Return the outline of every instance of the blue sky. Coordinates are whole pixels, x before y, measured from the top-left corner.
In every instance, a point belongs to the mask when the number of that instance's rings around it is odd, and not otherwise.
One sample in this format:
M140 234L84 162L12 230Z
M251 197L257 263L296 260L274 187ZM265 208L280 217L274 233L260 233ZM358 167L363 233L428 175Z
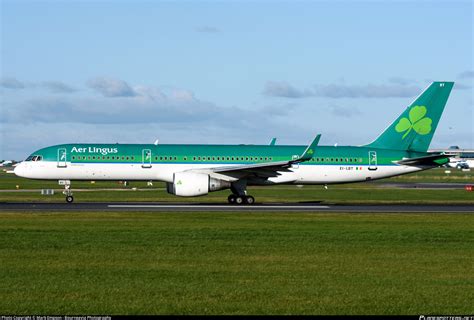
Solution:
M431 147L447 147L455 144L465 148L474 148L473 79L473 1L247 1L225 2L210 1L174 2L145 1L3 1L1 5L1 107L0 158L22 159L36 149L53 144L79 142L151 143L157 139L162 143L267 143L275 136L280 144L307 144L317 132L322 134L321 144L358 145L370 142L433 80L457 81Z

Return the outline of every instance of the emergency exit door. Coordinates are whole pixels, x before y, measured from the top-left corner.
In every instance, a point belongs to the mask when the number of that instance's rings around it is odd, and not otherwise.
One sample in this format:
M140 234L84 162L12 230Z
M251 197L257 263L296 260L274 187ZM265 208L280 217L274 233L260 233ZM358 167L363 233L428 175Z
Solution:
M152 153L150 149L143 149L142 152L142 167L145 168L151 168L152 166Z
M377 155L376 151L369 151L369 165L368 169L371 170L377 170Z
M59 148L57 151L57 167L59 168L63 168L67 167L67 152L65 148Z

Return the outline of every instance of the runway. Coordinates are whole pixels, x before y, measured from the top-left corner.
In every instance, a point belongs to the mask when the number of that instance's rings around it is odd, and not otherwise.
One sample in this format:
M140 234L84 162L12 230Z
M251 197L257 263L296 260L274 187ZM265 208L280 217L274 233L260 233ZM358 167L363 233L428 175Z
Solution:
M258 204L250 206L241 206L224 204L196 203L171 203L167 202L153 203L123 203L75 203L71 204L63 203L0 203L0 212L14 211L15 212L84 212L88 211L115 212L119 211L124 212L128 211L167 212L341 212L364 213L401 213L405 212L426 213L474 213L474 206L470 205L328 205L317 203L274 203Z

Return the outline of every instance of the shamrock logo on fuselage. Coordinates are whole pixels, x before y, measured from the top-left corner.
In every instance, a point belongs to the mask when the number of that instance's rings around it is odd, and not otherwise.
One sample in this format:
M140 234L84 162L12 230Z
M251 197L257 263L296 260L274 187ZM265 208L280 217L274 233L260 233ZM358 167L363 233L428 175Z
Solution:
M415 106L410 109L409 114L409 119L405 118L406 117L401 118L397 125L396 124L395 130L400 133L405 132L401 139L404 139L412 129L416 132L421 135L425 135L430 133L432 128L431 129L432 120L431 118L425 117L427 110L425 106Z

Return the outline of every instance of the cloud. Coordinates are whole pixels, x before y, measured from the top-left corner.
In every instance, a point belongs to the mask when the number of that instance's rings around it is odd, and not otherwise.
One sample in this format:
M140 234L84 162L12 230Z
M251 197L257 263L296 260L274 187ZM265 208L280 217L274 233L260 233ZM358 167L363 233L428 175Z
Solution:
M285 82L281 82L267 81L264 88L263 95L270 96L292 98L320 97L331 98L376 98L399 97L412 97L419 93L421 89L417 86L411 85L392 84L388 85L371 85L373 84L361 85L331 84L325 85L316 85L311 89L305 89L301 90L296 88Z
M391 83L393 83L401 85L407 85L411 84L416 83L416 81L411 79L400 77L392 77L387 80Z
M219 107L212 103L196 98L192 91L178 88L172 88L165 91L156 87L142 86L131 87L127 85L129 90L133 90L133 95L115 96L110 100L111 92L100 96L78 97L54 96L30 98L21 102L8 103L0 122L7 123L55 123L68 122L72 123L119 124L132 123L130 124L177 123L187 126L191 125L222 126L222 123L230 123L243 126L243 122L252 120L255 116L253 112L238 108L229 108Z
M122 80L118 79L102 77L98 77L87 81L87 86L95 90L101 94L106 97L131 97L136 96L136 92L128 85L128 83Z
M48 89L53 93L72 93L77 91L76 89L62 82L58 81L46 81L41 83L41 86Z
M11 77L2 77L4 78L0 79L0 86L4 88L11 89L23 89L26 87L24 83L22 82L21 82L15 78Z
M459 90L468 90L472 88L471 86L460 83L458 83L458 82L454 84L454 89Z
M12 89L28 89L43 88L47 89L52 93L72 93L77 91L76 89L62 82L58 81L29 82L22 82L12 77L8 77L0 79L0 86L5 88Z
M204 25L203 26L199 26L195 28L196 33L197 32L204 33L217 33L221 31L217 28L212 26Z
M470 70L466 70L468 71L461 72L458 76L458 78L463 79L465 79L474 78L474 71Z
M332 115L337 116L335 117L352 118L361 115L362 115L362 113L358 108L354 107L346 107L335 105L330 105L329 107Z
M263 90L263 94L267 96L281 97L292 98L302 98L311 96L314 94L308 90L299 90L285 82L267 81Z
M374 85L370 84L366 85L347 85L331 84L329 85L316 85L314 88L315 95L320 97L339 98L376 98L399 97L412 97L420 92L420 88L416 86L409 86L394 84L396 85Z

